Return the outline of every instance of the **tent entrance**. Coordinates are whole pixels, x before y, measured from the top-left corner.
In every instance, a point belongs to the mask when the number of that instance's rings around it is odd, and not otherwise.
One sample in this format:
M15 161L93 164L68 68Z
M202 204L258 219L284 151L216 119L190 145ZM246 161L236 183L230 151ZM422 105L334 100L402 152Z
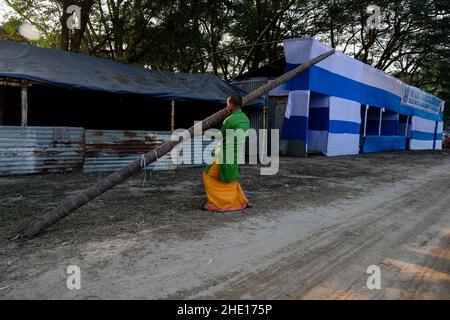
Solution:
M405 150L406 146L406 138L404 134L404 129L400 124L400 117L399 113L378 107L370 106L363 106L361 107L362 123L362 152L367 153L394 150ZM403 128L403 134L399 134L402 129ZM405 128L406 126L407 120L405 120Z
M330 120L330 97L315 92L311 92L310 96L308 120L307 149L307 153L319 153L326 154L328 145L329 124Z

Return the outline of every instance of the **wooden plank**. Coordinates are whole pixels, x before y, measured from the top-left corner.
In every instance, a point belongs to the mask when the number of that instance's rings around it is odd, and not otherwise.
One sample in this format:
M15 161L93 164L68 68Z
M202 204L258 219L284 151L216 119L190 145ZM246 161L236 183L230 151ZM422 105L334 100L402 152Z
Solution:
M0 125L3 125L4 121L4 117L5 103L5 96L6 92L5 87L0 85Z
M21 126L27 126L28 112L28 93L27 88L28 90L27 82L28 81L25 80L21 81Z
M171 102L171 131L173 132L175 129L175 102L173 99Z

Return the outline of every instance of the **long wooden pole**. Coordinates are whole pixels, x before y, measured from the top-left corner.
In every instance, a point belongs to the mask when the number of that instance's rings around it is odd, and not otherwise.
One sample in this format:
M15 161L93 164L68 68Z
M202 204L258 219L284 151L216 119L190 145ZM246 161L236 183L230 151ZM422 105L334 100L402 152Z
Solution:
M142 169L141 163L141 159L137 159L119 170L104 178L92 186L65 200L57 207L46 214L43 218L24 230L21 234L22 237L27 238L33 237L64 218L72 212L116 185L122 182ZM243 99L243 106L246 105L302 72L333 54L335 50L331 50L314 58L283 75L271 82L255 90L247 95ZM182 142L181 136L179 141L168 141L144 155L145 159L145 164L148 165L160 158L172 150L178 143ZM228 108L224 108L202 121L202 130L207 130L226 118L229 114ZM188 130L192 138L194 132L194 125Z

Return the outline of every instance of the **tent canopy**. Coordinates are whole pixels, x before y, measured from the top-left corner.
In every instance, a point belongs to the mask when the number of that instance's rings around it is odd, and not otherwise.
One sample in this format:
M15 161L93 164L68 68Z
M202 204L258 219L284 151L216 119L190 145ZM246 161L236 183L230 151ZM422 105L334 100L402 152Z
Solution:
M0 40L0 77L7 77L31 80L39 83L77 89L82 89L123 94L137 94L159 99L182 101L199 101L215 103L225 103L228 96L233 95L246 96L246 92L225 82L213 75L163 72L150 70L81 54L41 48L31 45L15 42ZM255 107L264 106L265 100L261 98L249 105Z
M415 87L408 85L392 76L337 51L336 53L285 83L285 88L289 90L307 90L331 96L335 96L373 106L382 107L406 115L413 115L432 120L441 121L443 116L444 101ZM286 69L290 70L316 56L329 51L330 47L313 38L285 39L283 43L287 64Z

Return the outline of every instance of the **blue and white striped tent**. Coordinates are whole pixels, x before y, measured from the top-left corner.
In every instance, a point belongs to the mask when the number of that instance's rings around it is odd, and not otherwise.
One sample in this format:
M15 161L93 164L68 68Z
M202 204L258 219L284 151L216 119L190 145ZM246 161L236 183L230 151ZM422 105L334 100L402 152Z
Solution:
M364 152L372 152L389 150L420 149L442 149L443 116L444 102L438 98L406 84L392 76L339 52L336 53L286 83L283 88L289 90L288 101L281 138L286 140L293 139L306 141L307 151L318 151L330 156L337 155L358 154L360 150ZM330 50L331 48L312 38L284 40L284 48L288 71L318 55Z

